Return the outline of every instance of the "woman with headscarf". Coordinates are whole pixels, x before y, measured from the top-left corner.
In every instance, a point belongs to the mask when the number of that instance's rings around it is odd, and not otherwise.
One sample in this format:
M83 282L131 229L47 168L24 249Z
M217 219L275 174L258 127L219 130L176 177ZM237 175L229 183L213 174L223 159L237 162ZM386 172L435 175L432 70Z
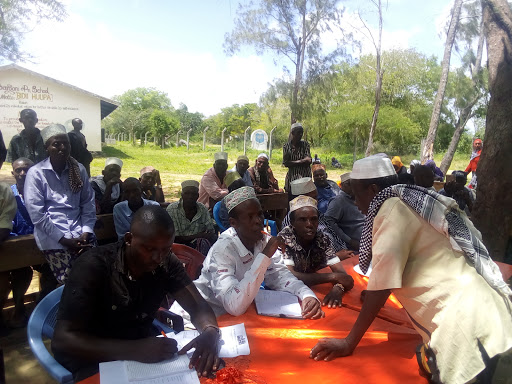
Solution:
M59 124L55 124L42 129L41 134L49 157L30 168L26 177L25 186L25 198L27 210L34 225L34 237L39 248L43 253L55 277L59 283L65 283L73 263L82 252L92 246L94 241L94 227L96 219L95 210L95 196L89 181L87 173L83 165L70 156L70 143L65 127Z
M415 167L416 167L422 164L421 163L419 160L415 159L411 161L409 169L407 171L408 173L413 175L414 173Z
M478 138L473 141L473 151L471 155L470 162L465 171L466 175L470 173L468 172L472 172L472 178L470 183L468 187L471 189L476 189L477 183L477 178L476 173L478 162L479 162L483 144L482 140Z
M394 156L392 159L392 163L395 170L398 175L405 174L407 173L407 169L402 162L400 157L398 156Z
M429 160L423 165L425 165L431 168L434 173L434 181L444 181L444 174L438 166L437 168L435 161L433 160Z
M288 142L283 145L283 165L288 168L288 171L285 180L285 189L291 198L290 186L290 182L294 180L306 177L312 178L311 166L312 160L310 150L310 146L308 142L302 140L304 130L301 123L294 123L291 127Z

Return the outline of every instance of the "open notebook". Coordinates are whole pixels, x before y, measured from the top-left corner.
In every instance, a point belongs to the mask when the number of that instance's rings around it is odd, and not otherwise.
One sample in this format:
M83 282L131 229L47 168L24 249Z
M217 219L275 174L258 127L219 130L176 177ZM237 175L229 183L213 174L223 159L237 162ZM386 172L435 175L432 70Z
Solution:
M258 314L268 316L302 319L302 311L297 297L294 295L287 292L268 290L259 290L255 300L256 308Z

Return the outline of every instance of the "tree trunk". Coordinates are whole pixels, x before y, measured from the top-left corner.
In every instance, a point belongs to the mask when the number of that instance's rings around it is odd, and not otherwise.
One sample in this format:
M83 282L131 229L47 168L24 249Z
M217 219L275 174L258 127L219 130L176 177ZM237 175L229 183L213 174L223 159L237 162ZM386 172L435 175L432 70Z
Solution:
M475 224L482 234L484 243L493 259L499 261L503 260L512 227L512 170L510 166L512 161L512 92L512 11L506 0L482 0L485 31L487 46L490 100L487 113L484 145L478 167L477 197L472 214Z
M433 145L436 137L441 111L448 78L451 56L451 52L455 38L456 32L459 22L463 0L455 0L454 6L452 12L452 16L447 36L442 65L442 72L439 86L434 103L429 129L423 150L421 156L421 162L424 163L425 161L433 158Z
M451 164L461 136L468 121L471 117L471 112L474 104L466 106L462 111L457 122L456 128L453 135L449 146L446 153L443 158L439 167L440 167L441 171L446 175L449 168Z
M372 118L372 121L370 129L368 143L365 154L366 157L371 155L371 152L373 148L373 138L378 118L380 107L382 85L383 71L381 71L381 57L382 49L381 51L382 35L382 24L383 26L382 13L381 0L378 1L379 25L379 37L378 44L376 47L376 77L375 100L375 106Z
M483 23L483 15L480 25L480 30L475 64L471 72L472 80L475 89L478 92L474 99L463 108L459 116L458 122L447 151L442 160L440 166L441 171L446 175L451 163L461 137L468 120L472 117L472 110L474 106L482 96L478 89L481 83L480 73L484 41L485 37Z

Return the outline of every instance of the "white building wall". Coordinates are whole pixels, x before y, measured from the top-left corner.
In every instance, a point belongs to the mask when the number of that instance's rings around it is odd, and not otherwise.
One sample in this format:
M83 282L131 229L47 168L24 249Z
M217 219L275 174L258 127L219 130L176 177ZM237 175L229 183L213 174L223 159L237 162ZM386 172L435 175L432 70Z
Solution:
M7 148L12 137L24 128L19 121L19 115L22 109L31 108L37 113L39 121L36 126L41 129L53 123L59 123L65 125L70 130L72 129L71 120L78 117L85 123L82 132L86 137L89 151L101 151L101 120L100 99L91 96L74 89L40 77L14 69L0 71L0 128Z

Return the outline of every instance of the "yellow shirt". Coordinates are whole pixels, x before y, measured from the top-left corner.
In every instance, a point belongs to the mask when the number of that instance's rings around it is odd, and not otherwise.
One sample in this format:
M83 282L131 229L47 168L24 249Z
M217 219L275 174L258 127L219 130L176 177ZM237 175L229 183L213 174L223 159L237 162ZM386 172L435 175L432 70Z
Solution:
M16 215L17 207L16 201L10 186L4 183L0 183L0 228L12 230L12 221Z
M436 355L441 381L446 384L467 382L474 378L485 367L478 345L479 341L491 358L512 348L512 317L508 311L507 305L512 305L510 299L505 299L489 286L486 282L466 260L463 254L452 249L449 239L441 234L398 198L394 197L384 202L375 219L373 227L372 256L372 270L368 285L369 290L391 289L408 313L415 328L430 346Z

